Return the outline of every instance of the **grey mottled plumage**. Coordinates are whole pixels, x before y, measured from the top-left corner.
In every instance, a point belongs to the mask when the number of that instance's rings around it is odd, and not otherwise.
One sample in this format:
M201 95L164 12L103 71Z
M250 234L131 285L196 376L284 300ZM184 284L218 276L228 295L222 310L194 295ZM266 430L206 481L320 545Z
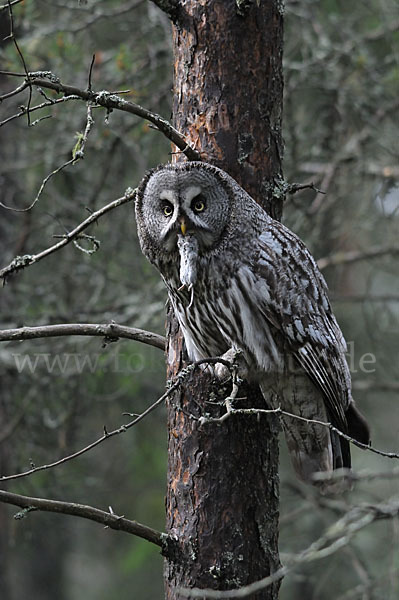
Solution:
M182 329L188 353L192 360L222 355L232 349L241 349L251 379L257 381L269 402L271 397L287 411L306 418L331 422L339 429L367 443L369 434L365 421L355 408L351 395L350 375L345 358L346 344L329 304L326 284L313 258L300 239L282 224L269 217L241 187L225 172L206 163L189 162L159 167L146 175L138 191L136 206L137 227L143 253L159 270L166 284L173 307ZM284 422L284 430L293 464L300 477L309 481L314 471L327 471L342 466L350 466L349 444L325 427L287 418Z

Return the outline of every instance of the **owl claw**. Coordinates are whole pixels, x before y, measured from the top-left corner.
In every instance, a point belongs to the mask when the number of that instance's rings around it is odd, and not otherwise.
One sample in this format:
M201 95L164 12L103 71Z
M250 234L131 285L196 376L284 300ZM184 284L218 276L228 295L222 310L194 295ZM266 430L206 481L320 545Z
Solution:
M194 299L194 288L192 283L188 288L189 291L191 291L191 297L190 302L188 306L188 309L190 309L193 303Z
M194 299L194 286L192 283L187 286L187 285L188 284L184 283L176 290L179 292L184 291L182 290L187 289L191 294L190 302L187 308L190 309L193 303Z
M240 379L246 379L248 376L248 368L245 359L241 350L236 348L231 348L221 356L222 359L230 363L232 368L235 366L237 367L236 373ZM216 363L214 371L216 376L219 380L224 380L229 378L232 370L224 364L220 363Z

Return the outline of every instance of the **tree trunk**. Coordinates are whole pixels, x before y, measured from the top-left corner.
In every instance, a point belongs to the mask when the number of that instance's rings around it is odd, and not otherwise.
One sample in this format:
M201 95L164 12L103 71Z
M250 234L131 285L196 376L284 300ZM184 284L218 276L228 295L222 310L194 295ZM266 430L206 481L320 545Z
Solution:
M221 403L231 392L229 385L223 389L213 389L208 375L194 371L184 389L168 403L169 453L167 504L167 531L177 539L176 557L165 564L166 599L175 600L182 597L177 591L179 587L225 590L239 587L265 577L278 568L278 459L277 428L271 419L235 415L221 424L200 424L197 418L204 415L219 416L225 411ZM173 115L175 126L201 154L202 159L222 168L235 178L273 217L280 218L283 201L273 192L281 175L282 47L282 7L279 1L241 2L214 0L184 0L176 9L174 31L175 75ZM184 365L182 338L171 310L168 316L168 377L174 377ZM257 388L240 389L240 406L264 408L264 402ZM278 597L278 584L257 594L252 598L274 600ZM238 14L237 3L242 5L242 15Z

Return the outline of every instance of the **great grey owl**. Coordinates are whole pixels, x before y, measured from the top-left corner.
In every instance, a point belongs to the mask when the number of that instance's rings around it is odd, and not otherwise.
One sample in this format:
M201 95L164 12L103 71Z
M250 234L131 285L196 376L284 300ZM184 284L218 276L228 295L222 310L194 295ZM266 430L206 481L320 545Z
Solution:
M283 427L292 462L299 476L307 482L314 472L350 466L349 443L326 427L305 421L309 419L332 423L336 428L367 444L370 436L367 425L352 401L350 374L345 358L346 344L329 304L326 284L313 258L301 240L281 223L274 220L224 171L203 162L188 162L158 167L146 175L137 192L136 215L139 239L143 253L159 270L168 289L169 297L183 333L188 355L193 361L208 357L230 356L239 350L246 366L248 379L258 383L267 401L306 420L283 418Z

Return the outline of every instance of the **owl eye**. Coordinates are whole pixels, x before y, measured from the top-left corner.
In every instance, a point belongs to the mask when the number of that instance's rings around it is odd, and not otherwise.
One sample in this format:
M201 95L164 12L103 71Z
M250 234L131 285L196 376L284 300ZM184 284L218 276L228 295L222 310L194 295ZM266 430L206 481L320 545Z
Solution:
M164 202L162 206L162 211L165 216L168 217L172 216L173 212L173 205L169 202Z
M193 201L191 205L192 210L196 211L195 212L199 213L205 210L206 206L205 200L204 200L202 196L197 196Z

